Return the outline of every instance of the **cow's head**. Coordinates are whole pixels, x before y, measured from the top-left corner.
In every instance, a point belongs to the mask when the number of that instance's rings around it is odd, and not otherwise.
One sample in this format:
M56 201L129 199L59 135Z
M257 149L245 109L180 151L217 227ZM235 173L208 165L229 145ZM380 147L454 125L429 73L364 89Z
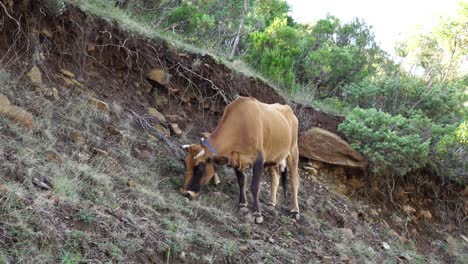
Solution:
M214 164L215 160L213 154L208 149L201 145L197 144L193 144L191 145L185 145L181 146L189 152L185 160L186 167L186 171L184 183L183 187L181 189L181 193L185 196L191 199L195 198L199 193L202 187L206 185L215 176L215 183L217 183L217 177Z

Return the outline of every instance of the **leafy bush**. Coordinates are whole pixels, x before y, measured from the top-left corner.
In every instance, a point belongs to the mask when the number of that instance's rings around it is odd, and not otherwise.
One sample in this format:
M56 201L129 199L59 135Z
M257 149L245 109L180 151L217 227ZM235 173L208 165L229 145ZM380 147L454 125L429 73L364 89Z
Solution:
M418 112L422 113L432 119L446 121L458 114L461 107L462 98L461 93L465 86L464 81L453 83L439 83L429 84L415 77L403 76L367 78L361 82L349 84L343 88L343 99L350 104L364 108L376 108L391 114L401 114L409 116Z
M214 18L208 14L201 12L197 6L186 1L185 0L182 4L170 12L167 17L167 23L171 25L177 25L185 34L196 33L200 35L206 34L208 32L214 27L215 23Z
M452 179L461 182L466 182L466 175L464 171L466 151L466 144L461 143L458 136L460 132L456 125L444 125L436 124L430 119L420 114L415 114L407 118L400 115L393 116L387 113L372 108L368 109L354 108L343 123L338 126L338 130L343 133L354 148L365 155L369 163L370 171L375 175L383 177L396 176L402 177L416 170L426 168L431 170L439 176Z
M403 176L412 171L423 167L427 163L429 154L430 139L421 135L428 130L423 127L429 120L416 118L410 119L399 116L393 116L375 109L367 109L355 108L343 123L339 124L339 131L343 132L352 144L354 148L364 154L367 158L370 164L370 168L373 173L380 176Z

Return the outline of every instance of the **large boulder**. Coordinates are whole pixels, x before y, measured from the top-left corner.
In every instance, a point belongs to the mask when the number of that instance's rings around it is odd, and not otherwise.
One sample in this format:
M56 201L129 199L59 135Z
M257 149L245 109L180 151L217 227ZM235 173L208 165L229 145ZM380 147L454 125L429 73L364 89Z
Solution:
M337 135L324 129L318 128L312 128L300 134L298 143L299 147L300 156L330 164L338 165L348 167L365 169L366 164L366 160L360 153L356 151L344 140Z
M164 86L168 84L169 83L168 79L169 79L167 75L163 70L159 68L155 68L146 73L145 76L148 80L154 81Z
M18 107L19 106L12 105L7 97L1 94L0 95L0 116L2 116L6 117L12 121L26 128L27 128L31 129L35 127L35 123L34 123L32 114L31 114L22 108Z

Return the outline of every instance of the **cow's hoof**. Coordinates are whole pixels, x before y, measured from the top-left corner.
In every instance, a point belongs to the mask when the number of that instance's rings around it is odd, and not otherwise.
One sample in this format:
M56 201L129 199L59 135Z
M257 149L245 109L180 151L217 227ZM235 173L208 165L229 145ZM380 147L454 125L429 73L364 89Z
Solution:
M290 214L291 218L296 219L294 220L299 220L300 218L300 213L296 211L291 211Z
M239 208L239 212L242 214L248 214L249 212L249 211L248 207L244 206L240 206Z
M271 204L270 204L265 208L267 212L275 216L279 215L278 214L277 210L276 209L275 205Z
M254 222L257 224L259 224L263 223L263 217L262 215L257 213L258 214L254 214L253 216L254 218Z

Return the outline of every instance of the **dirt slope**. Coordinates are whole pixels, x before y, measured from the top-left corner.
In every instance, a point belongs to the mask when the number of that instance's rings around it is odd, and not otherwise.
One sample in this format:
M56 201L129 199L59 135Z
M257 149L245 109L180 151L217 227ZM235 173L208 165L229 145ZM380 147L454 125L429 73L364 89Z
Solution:
M0 89L12 102L33 114L38 127L32 131L20 128L10 121L1 118L0 185L0 213L4 221L0 222L0 263L30 262L34 260L44 263L112 262L133 263L200 263L303 263L326 262L329 256L333 262L374 263L405 261L450 263L463 262L466 246L458 237L447 242L443 236L433 236L436 245L418 248L404 236L402 230L395 231L379 217L381 213L365 204L350 200L322 183L324 179L310 176L307 171L301 171L300 205L303 211L303 218L297 222L286 217L287 202L280 199L277 211L265 209L265 224L253 225L249 216L239 215L236 209L238 191L231 171L221 171L222 185L209 187L198 201L189 202L177 193L184 171L183 164L175 157L174 146L198 139L201 132L213 130L225 104L236 95L249 95L265 102L287 102L277 91L261 80L236 73L209 55L191 53L161 39L151 39L127 32L114 23L88 15L71 5L62 16L44 15L42 6L35 1L14 1L13 6L6 5L8 12L19 21L5 18L0 35L0 51L3 71L9 74ZM342 118L328 115L310 107L292 104L301 121L301 130L317 125L334 132ZM146 114L148 107L156 107L165 117L177 115L183 120L178 123L184 132L182 137L165 137L147 125L167 125ZM169 95L167 88L157 87L156 93L168 101L159 105L144 74L155 68L160 68L171 77L169 88L179 91ZM39 70L43 84L33 84L28 74L35 65ZM266 201L269 188L269 178L262 185L262 202ZM96 98L107 104L103 112L89 98ZM55 87L58 91L58 98L48 96L46 92ZM37 187L36 179L50 185L50 190ZM148 136L147 132L160 137L160 141Z

